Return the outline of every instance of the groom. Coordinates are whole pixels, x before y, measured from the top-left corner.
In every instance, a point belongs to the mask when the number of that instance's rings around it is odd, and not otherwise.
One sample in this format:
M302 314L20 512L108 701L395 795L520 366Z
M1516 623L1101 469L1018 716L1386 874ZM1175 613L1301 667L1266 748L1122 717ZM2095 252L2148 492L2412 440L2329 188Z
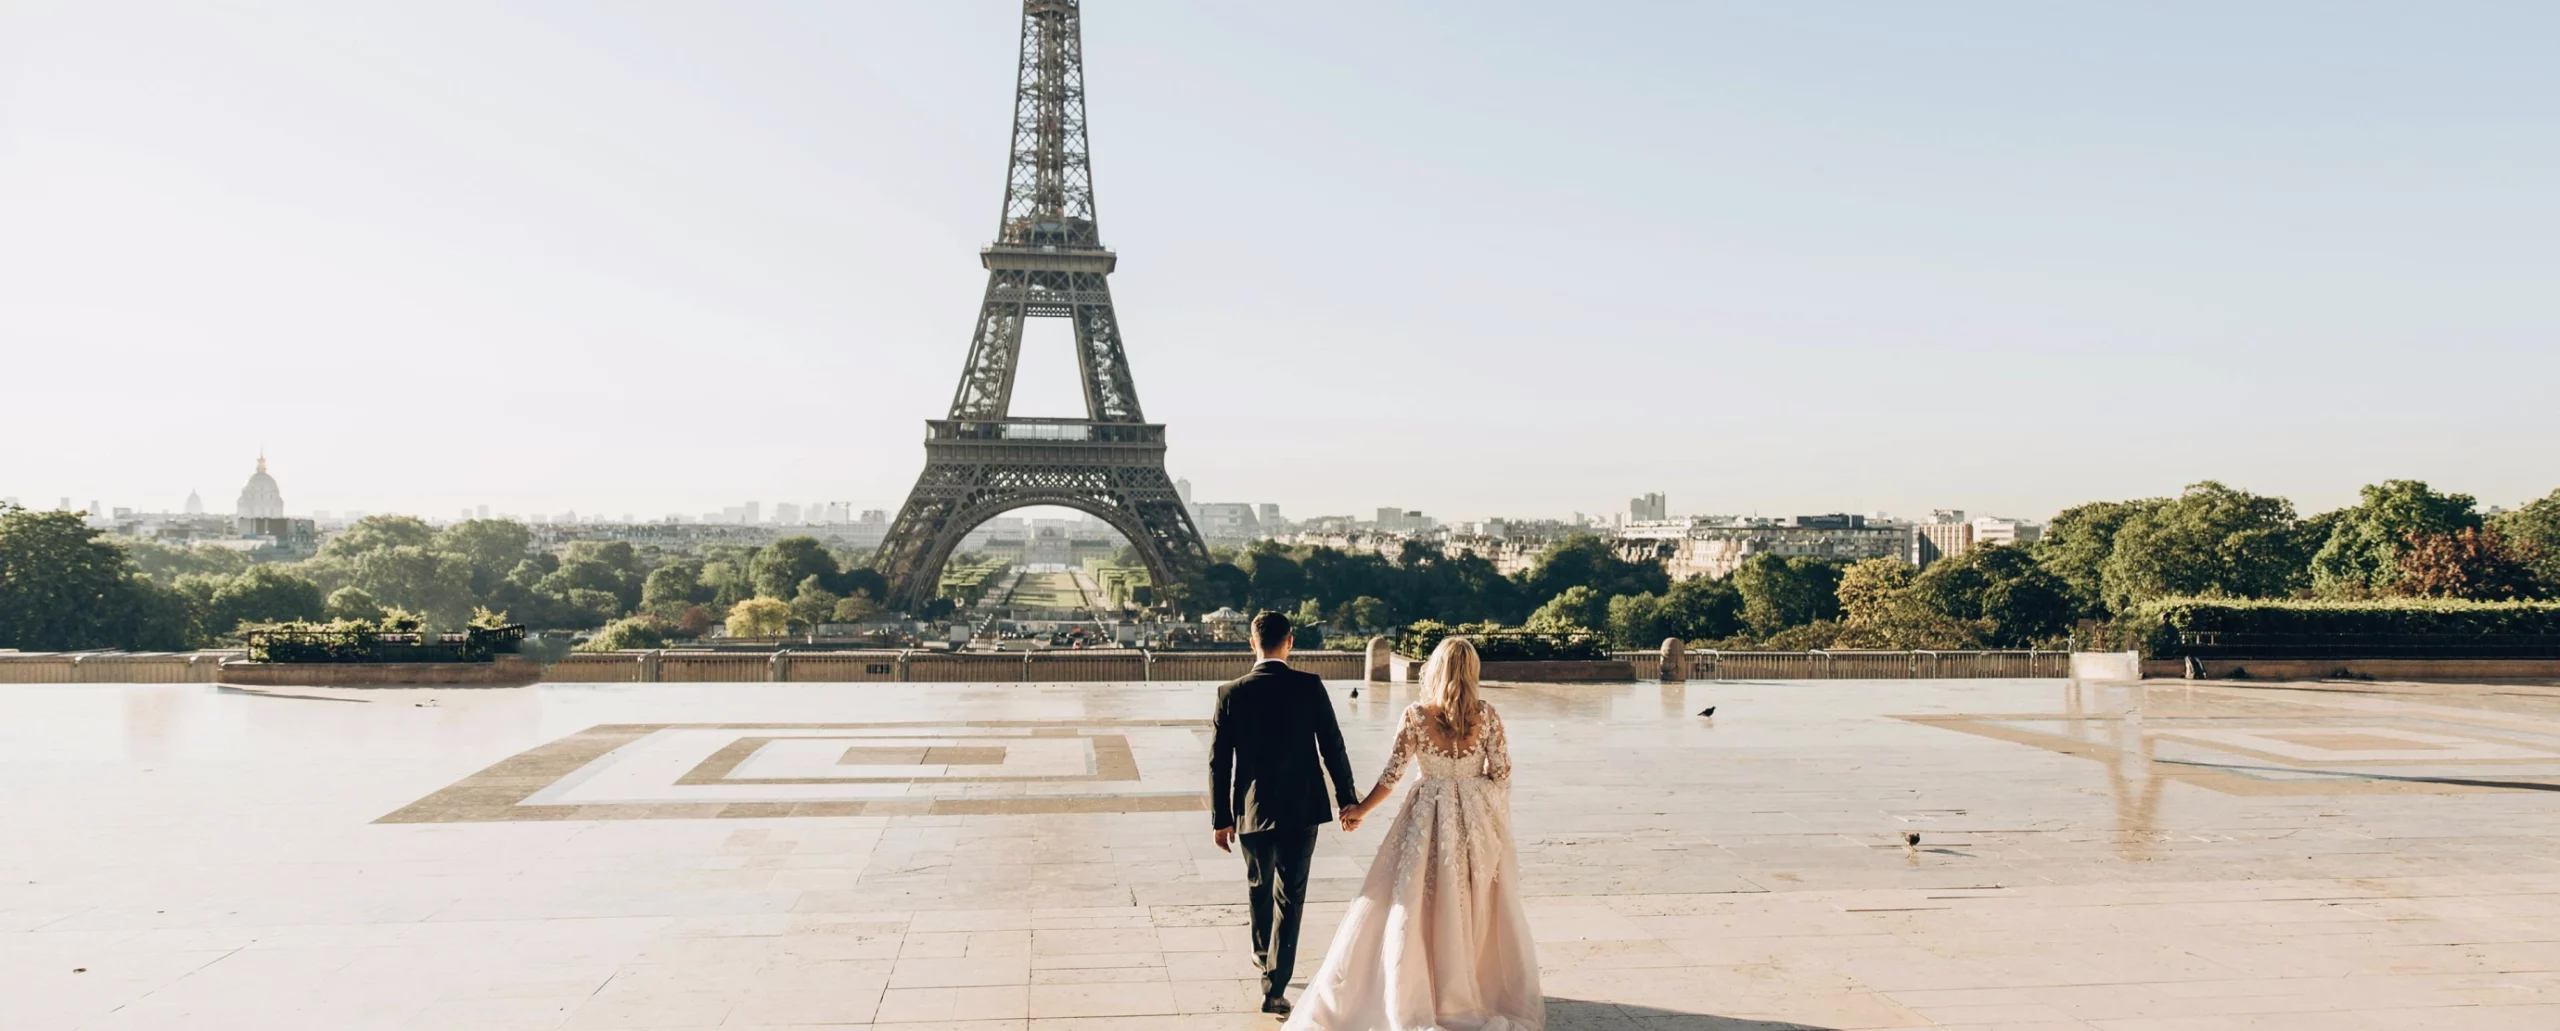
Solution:
M1277 612L1263 611L1252 621L1253 649L1258 661L1248 674L1218 689L1210 765L1214 842L1224 852L1243 847L1250 898L1252 943L1263 978L1263 1012L1283 1016L1291 1009L1284 995L1292 976L1308 874L1319 826L1332 820L1334 805L1327 802L1326 775L1330 774L1334 803L1348 809L1358 800L1332 703L1319 677L1287 666L1292 636L1291 620ZM1357 821L1346 817L1346 830Z

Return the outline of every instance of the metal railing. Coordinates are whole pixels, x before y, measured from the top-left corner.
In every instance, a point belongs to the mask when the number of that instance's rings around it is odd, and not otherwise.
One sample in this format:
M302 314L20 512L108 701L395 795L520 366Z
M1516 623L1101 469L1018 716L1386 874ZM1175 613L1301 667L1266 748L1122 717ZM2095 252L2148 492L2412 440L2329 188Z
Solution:
M217 681L220 661L243 655L235 650L188 653L72 652L0 653L0 684L85 683L114 684L209 683Z
M604 683L682 682L931 683L1221 682L1244 674L1253 661L1249 653L1104 650L997 652L782 650L761 653L670 650L575 653L544 669L547 682ZM1658 650L1612 651L1609 658L1630 663L1635 680L1676 679L1709 680L2068 678L2070 653L2059 651L1691 651L1672 670L1664 670ZM0 683L210 683L218 680L221 661L242 656L241 651L188 653L0 653ZM1364 652L1311 651L1292 654L1291 666L1337 681L1365 679L1367 672Z
M2179 632L2175 653L2158 656L2166 658L2293 659L2328 658L2560 658L2560 634L2454 634L2432 633L2377 634L2304 634L2201 631Z
M2065 650L1877 651L1856 650L1781 652L1700 650L1686 654L1686 679L1716 680L1799 679L1963 679L1986 678L2069 678L2071 654Z
M893 651L805 651L785 649L770 652L640 651L574 654L545 670L544 681L577 682L1029 683L1226 681L1248 672L1254 659L1246 652L1170 652L1112 649L1003 652ZM1290 665L1333 681L1366 677L1364 652L1312 651L1292 654Z

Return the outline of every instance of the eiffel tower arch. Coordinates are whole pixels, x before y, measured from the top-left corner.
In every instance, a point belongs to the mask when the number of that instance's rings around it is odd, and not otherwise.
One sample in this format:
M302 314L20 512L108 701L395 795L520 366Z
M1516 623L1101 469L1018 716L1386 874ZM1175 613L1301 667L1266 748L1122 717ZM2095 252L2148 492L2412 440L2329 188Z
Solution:
M1179 581L1206 563L1206 549L1164 468L1164 426L1144 420L1107 284L1117 256L1099 242L1086 138L1079 0L1024 0L1009 174L997 239L980 251L988 281L964 370L946 419L927 421L926 465L874 560L890 585L889 607L913 612L935 599L942 568L970 529L1005 511L1038 504L1072 508L1104 520L1129 539L1157 584ZM1009 413L1025 318L1070 319L1087 414L1084 419L1016 418Z

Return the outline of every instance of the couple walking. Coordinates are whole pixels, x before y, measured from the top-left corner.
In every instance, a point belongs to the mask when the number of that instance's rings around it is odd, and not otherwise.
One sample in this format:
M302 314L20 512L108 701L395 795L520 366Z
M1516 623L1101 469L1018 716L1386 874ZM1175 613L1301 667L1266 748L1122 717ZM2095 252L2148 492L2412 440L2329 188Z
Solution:
M1264 611L1252 622L1256 667L1219 689L1210 766L1215 843L1222 850L1242 849L1250 889L1252 941L1263 977L1263 1012L1290 1016L1285 1031L1541 1031L1544 1011L1532 941L1519 894L1508 804L1509 757L1500 717L1477 693L1481 663L1464 638L1445 638L1424 667L1420 701L1404 711L1386 766L1367 796L1358 798L1330 698L1318 677L1287 666L1292 627L1286 616ZM1408 761L1419 762L1421 777L1396 814L1322 964L1294 1008L1286 999L1318 827L1331 820L1338 800L1343 830L1355 831L1386 801Z

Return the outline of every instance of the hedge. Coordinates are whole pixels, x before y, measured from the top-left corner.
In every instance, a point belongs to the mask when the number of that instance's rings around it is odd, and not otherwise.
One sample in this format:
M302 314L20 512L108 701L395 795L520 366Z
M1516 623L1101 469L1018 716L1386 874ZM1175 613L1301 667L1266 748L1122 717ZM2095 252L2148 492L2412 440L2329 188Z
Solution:
M1425 619L1405 627L1396 636L1395 651L1411 659L1426 659L1443 639L1452 635L1468 637L1477 648L1480 661L1596 660L1609 658L1608 642L1604 635L1589 631L1554 632L1525 630L1489 622L1451 625Z
M2180 633L2207 632L2348 637L2370 635L2560 635L2560 601L2483 602L2445 599L2384 599L2347 601L2172 598L2146 602L2118 618L2112 631L2118 646L2138 648L2148 655L2175 655Z

